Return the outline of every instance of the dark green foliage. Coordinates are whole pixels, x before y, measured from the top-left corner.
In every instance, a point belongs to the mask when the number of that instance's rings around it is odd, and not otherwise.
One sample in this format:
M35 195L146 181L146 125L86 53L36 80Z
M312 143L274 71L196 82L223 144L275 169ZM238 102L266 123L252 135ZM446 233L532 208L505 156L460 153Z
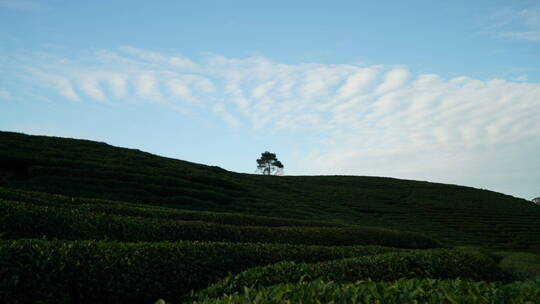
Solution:
M238 214L233 213L196 211L190 210L183 210L149 205L129 203L87 198L77 198L32 191L33 192L3 188L0 187L0 199L29 203L42 206L69 208L74 209L106 214L132 216L159 219L194 221L200 221L241 226L260 226L277 227L288 226L339 227L345 225L329 222L302 220L261 216Z
M119 149L105 144L82 140L70 140L55 138L24 135L0 131L0 160L0 176L5 184L16 187L77 196L97 197L109 199L136 201L174 206L183 205L187 207L207 207L229 203L238 198L249 196L248 190L240 184L223 178L224 170L202 165L193 164L159 157L136 150ZM183 168L178 168L178 164L184 164Z
M300 303L366 304L414 304L421 303L444 304L489 304L493 303L510 304L517 304L536 303L540 297L540 279L521 282L517 282L506 285L500 283L476 282L458 279L454 280L418 279L403 280L392 282L361 281L354 283L343 283L327 282L320 280L306 282L283 284L265 288L246 288L244 292L212 299L202 299L192 304L259 304Z
M243 244L194 242L126 243L79 241L74 242L58 241L28 240L5 241L0 241L0 303L114 303L118 302L135 303L152 303L159 298L170 300L178 299L192 290L200 289L232 272L237 273L247 268L286 260L304 262L314 262L333 259L391 252L399 249L370 246L364 247L336 247L302 246L267 244Z
M531 278L540 277L540 255L530 253L520 252L498 252L494 253L500 257L501 261L499 265L509 276L515 279L522 280Z
M413 251L392 253L339 260L310 264L290 262L284 262L273 265L253 268L235 275L231 275L202 291L198 296L199 298L210 297L210 298L242 291L244 287L256 287L303 281L309 281L320 278L340 282L350 282L369 279L377 281L390 281L402 278L436 278L441 279L464 278L493 281L502 279L504 275L491 258L478 252L441 249L435 249L426 251Z
M136 150L112 147L107 144L81 140L26 135L0 131L0 186L55 193L76 197L87 197L157 205L176 208L239 213L338 222L347 224L380 227L419 232L436 238L449 245L468 245L515 250L521 249L530 250L540 244L540 207L529 201L488 191L458 186L387 178L340 176L285 176L279 177L232 173L219 168L161 157Z
M4 200L0 200L0 209L4 215L0 219L0 231L6 232L4 237L10 239L44 237L74 240L82 239L130 241L161 241L192 240L240 242L260 242L317 245L378 245L405 248L431 248L441 246L436 241L418 234L373 228L347 227L342 228L326 227L270 227L248 226L242 227L201 222L168 220L103 214L89 212L84 210L55 207L44 207L31 204Z
M502 260L502 256L498 254L494 253L494 252L484 248L471 246L458 246L454 248L456 249L468 252L473 252L480 253L489 256L494 262L498 264Z
M284 166L283 165L277 158L275 153L271 153L271 152L266 151L263 153L261 153L261 158L260 158L256 160L257 164L257 167L258 171L265 175L279 174L282 170Z

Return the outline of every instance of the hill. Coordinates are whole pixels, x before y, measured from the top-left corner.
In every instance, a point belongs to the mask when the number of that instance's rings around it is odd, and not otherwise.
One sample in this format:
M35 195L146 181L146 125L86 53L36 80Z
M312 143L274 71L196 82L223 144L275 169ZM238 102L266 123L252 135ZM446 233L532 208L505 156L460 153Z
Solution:
M107 144L88 141L0 132L0 303L155 303L199 303L304 303L316 301L342 303L447 303L449 298L455 302L477 303L479 299L504 299L505 303L532 303L539 295L539 256L524 252L499 251L478 247L535 249L539 241L538 207L530 202L497 193L465 187L386 178L341 176L283 177L240 174L214 167L161 157L136 150L113 147ZM477 247L454 247L472 243Z
M29 135L0 131L0 187L64 195L69 198L88 198L135 203L149 206L276 217L325 222L330 225L379 227L418 232L435 238L447 245L471 245L509 249L529 249L540 246L540 208L528 201L499 193L462 186L376 177L348 176L266 176L234 173L215 167L162 157L137 150L114 147L104 143L83 140Z

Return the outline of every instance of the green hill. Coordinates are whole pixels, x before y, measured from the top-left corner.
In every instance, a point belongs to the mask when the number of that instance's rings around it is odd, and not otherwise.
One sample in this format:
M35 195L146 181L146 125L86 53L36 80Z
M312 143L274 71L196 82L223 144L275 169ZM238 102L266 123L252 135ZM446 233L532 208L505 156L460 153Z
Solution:
M448 245L475 245L487 247L528 249L540 245L540 208L525 200L498 193L461 186L388 178L353 176L267 176L233 173L220 168L157 156L137 150L114 147L104 143L55 137L33 136L0 131L0 187L59 194L71 197L110 200L181 209L236 213L326 222L335 225L360 225L418 232L435 238Z
M161 157L136 150L114 147L98 142L0 132L0 303L152 303L161 298L172 303L244 303L309 302L322 296L338 303L351 303L363 297L366 303L406 303L413 302L448 303L447 299L476 304L479 297L502 298L509 303L523 303L538 298L538 255L505 251L499 249L539 250L540 242L539 207L527 201L498 193L460 186L375 177L331 176L266 176L234 173L219 168ZM437 248L473 245L477 247Z

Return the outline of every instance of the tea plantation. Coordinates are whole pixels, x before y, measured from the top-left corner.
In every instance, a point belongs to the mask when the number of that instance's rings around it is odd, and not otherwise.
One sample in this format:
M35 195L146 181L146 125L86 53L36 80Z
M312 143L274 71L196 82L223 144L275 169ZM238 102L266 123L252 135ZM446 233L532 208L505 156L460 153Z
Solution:
M161 157L143 152L90 141L0 132L0 303L284 303L517 303L540 303L540 207L525 200L489 191L453 185L375 177L332 176L267 176L233 173L220 168Z

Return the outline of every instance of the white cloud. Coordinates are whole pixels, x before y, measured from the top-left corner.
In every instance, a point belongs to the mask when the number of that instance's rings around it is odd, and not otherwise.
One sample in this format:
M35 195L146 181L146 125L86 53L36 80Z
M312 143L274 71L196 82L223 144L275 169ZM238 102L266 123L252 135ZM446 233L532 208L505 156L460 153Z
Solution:
M362 134L364 142L388 146L406 144L408 150L444 145L453 146L461 144L474 145L509 142L540 131L529 116L533 113L540 115L538 96L539 84L526 82L522 77L519 83L503 80L484 81L468 77L457 77L447 80L438 75L428 74L414 76L406 67L392 68L377 66L305 64L290 65L278 63L259 57L241 59L213 56L200 63L181 68L169 62L170 55L123 47L120 52L102 51L97 53L95 63L90 66L78 65L72 60L61 60L57 63L34 68L34 75L57 90L59 94L71 100L79 100L84 96L97 100L121 100L158 101L163 104L186 101L196 103L217 113L225 113L239 122L244 120L256 128L286 129L300 132L318 132L329 138L337 138L338 134L347 134L346 143ZM133 55L141 59L127 58L121 52ZM160 63L148 67L147 60ZM507 113L501 120L500 113Z
M384 82L375 89L375 93L380 94L393 90L397 89L404 85L410 78L410 74L407 70L400 68L394 69L386 73L384 77Z
M406 67L392 68L373 66L309 64L290 65L278 63L259 57L241 59L213 56L198 64L194 63L181 68L167 60L172 56L124 46L120 51L99 51L92 66L75 65L72 60L60 60L58 64L46 65L34 69L41 80L53 86L59 94L71 100L80 100L82 95L76 94L76 89L93 100L122 99L159 102L163 104L178 101L195 102L227 117L234 117L237 122L244 120L256 128L286 129L301 132L319 132L324 136L335 139L338 134L348 134L352 139L362 134L364 142L386 146L408 144L408 150L437 146L476 145L507 142L539 130L527 115L534 113L540 115L537 97L539 85L521 78L519 83L502 80L483 81L468 77L458 77L447 80L438 75L430 74L414 76ZM224 103L235 112L226 111L223 105L213 108L218 103ZM510 118L500 119L500 113L511 113ZM160 64L148 66L148 60ZM122 53L136 56L127 58ZM109 89L108 94L103 85Z
M302 81L303 85L299 88L301 93L304 98L311 98L315 97L326 96L329 88L335 81L332 76L331 71L323 67L315 67L307 70Z
M518 10L503 10L496 13L492 16L488 22L488 25L484 32L492 36L503 39L528 41L533 42L540 42L540 9L534 8L528 8L530 9Z
M60 60L36 65L32 73L35 81L55 90L60 95L71 100L93 99L97 100L153 102L181 113L204 111L215 114L228 126L250 128L257 132L272 132L289 135L298 134L301 141L316 138L311 144L318 148L317 152L304 151L305 163L299 162L298 171L303 173L387 175L410 178L430 178L425 168L429 168L435 180L451 182L467 178L464 173L471 168L487 171L499 158L489 156L489 152L504 148L507 155L533 152L518 150L523 148L540 150L540 83L528 82L525 76L514 81L498 79L482 80L464 76L449 79L433 74L416 75L406 67L364 66L360 65L290 64L277 63L261 57L247 58L230 58L215 55L193 64L180 67L165 59L170 55L138 50L97 52L95 59L86 58L87 65L77 63L73 60ZM482 166L474 164L482 154Z
M191 92L190 88L187 85L184 80L178 79L172 79L167 81L167 87L173 96L181 98L192 99Z
M182 101L199 102L206 102L215 99L210 95L216 91L213 81L199 75L185 74L173 74L169 80L162 79L166 84L167 89L171 96L171 97L176 98Z
M209 79L205 77L198 75L182 75L182 76L190 85L193 89L204 94L207 93L205 94L215 93L216 89L214 83Z
M33 76L37 78L37 81L47 87L53 88L57 93L69 100L74 101L80 101L80 97L78 95L75 91L71 80L67 76L63 76L59 74L55 74L40 70L35 68L27 69Z
M98 80L96 77L92 77L84 75L81 75L78 80L78 84L82 92L83 92L90 97L95 100L101 101L105 101L106 99L105 95L99 86Z
M261 84L257 86L252 90L251 95L254 98L262 98L267 95L270 90L274 85L274 83L270 81Z
M110 73L107 78L107 82L111 91L112 91L114 98L118 99L122 99L126 97L127 97L127 82L128 80L126 75L119 73Z
M162 95L159 87L158 80L152 73L146 72L141 72L136 78L135 87L138 97L152 101L158 101L162 99Z
M70 100L75 101L80 101L79 97L75 92L72 86L70 81L65 78L59 77L51 76L51 81L57 88L60 94Z
M179 68L194 68L195 66L195 64L190 60L182 57L176 56L168 58L168 62L171 66Z
M338 95L342 98L348 98L359 95L362 91L367 89L370 84L374 81L378 73L378 68L364 68L348 77L345 83L338 91Z
M120 52L121 51L127 54L135 56L136 58L155 63L167 64L173 67L178 68L195 68L196 64L192 61L179 55L168 56L162 55L158 53L149 51L142 49L129 46L125 46L120 48Z
M222 120L226 122L229 125L236 128L240 125L240 124L239 120L232 115L228 113L223 104L217 104L212 107L212 110L220 116Z

